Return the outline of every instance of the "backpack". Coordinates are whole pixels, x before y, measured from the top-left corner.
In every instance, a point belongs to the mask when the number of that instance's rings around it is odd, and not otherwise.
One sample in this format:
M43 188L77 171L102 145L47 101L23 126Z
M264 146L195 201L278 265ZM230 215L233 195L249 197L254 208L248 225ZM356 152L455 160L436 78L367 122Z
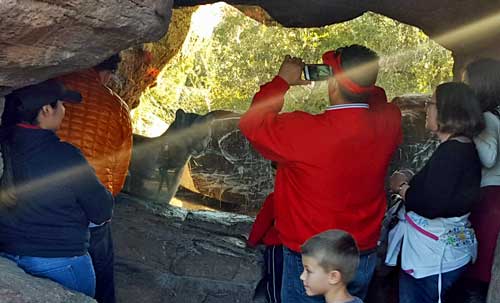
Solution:
M377 260L376 271L378 276L386 276L395 268L385 265L385 261L387 253L389 233L391 229L395 227L398 223L398 213L401 208L404 204L404 201L400 195L396 194L392 194L390 198L390 206L387 211L382 222L380 237L378 241L376 250L377 254Z

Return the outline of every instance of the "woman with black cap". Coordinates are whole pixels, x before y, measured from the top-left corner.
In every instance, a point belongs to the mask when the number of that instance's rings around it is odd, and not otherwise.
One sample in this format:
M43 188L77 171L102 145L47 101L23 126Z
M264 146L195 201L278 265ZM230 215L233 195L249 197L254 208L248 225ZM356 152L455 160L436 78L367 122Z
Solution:
M77 103L81 101L80 93L67 90L59 81L49 80L42 83L19 89L6 96L5 105L0 132L4 162L4 173L2 177L0 201L0 255L13 261L28 273L53 280L70 289L81 292L89 296L94 296L95 288L95 276L90 257L87 251L89 235L88 223L102 224L110 220L114 201L110 192L99 182L94 172L78 149L70 144L61 142L55 133L61 123L65 113L63 102Z

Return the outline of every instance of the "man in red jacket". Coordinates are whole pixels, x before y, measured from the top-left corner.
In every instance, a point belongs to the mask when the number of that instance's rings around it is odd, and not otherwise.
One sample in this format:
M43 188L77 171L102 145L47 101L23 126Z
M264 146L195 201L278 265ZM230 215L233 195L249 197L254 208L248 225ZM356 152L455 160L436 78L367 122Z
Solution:
M401 114L396 106L388 103L383 89L375 86L378 73L378 55L364 46L353 45L323 54L323 62L332 68L333 76L327 80L330 104L322 114L314 115L303 112L280 113L283 106L284 96L291 85L308 84L300 78L304 64L300 58L285 57L278 74L272 81L262 86L254 98L249 110L240 118L240 129L254 147L265 157L278 163L274 194L275 202L275 225L284 247L282 297L283 302L324 302L323 298L307 296L303 285L299 277L303 270L299 247L312 236L329 229L342 229L353 235L361 252L360 264L355 280L348 285L350 293L364 299L376 264L375 250L386 205L384 187L384 180L391 157L402 139Z

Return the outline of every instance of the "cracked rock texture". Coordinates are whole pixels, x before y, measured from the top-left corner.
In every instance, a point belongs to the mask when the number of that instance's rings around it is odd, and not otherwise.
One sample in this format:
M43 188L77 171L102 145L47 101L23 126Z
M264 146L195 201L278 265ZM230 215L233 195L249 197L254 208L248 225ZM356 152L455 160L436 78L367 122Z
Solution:
M172 0L146 0L142 1L122 0L99 1L95 0L52 0L46 1L2 0L0 6L1 21L0 26L0 94L5 93L12 87L20 87L47 79L54 76L95 65L116 52L137 44L160 39L167 31L171 13Z
M135 199L125 195L120 195L117 200L112 224L115 248L117 291L118 301L130 303L148 302L195 303L254 302L254 294L262 275L263 258L260 251L246 248L245 239L253 220L251 217L222 212L196 211L191 212L181 208Z

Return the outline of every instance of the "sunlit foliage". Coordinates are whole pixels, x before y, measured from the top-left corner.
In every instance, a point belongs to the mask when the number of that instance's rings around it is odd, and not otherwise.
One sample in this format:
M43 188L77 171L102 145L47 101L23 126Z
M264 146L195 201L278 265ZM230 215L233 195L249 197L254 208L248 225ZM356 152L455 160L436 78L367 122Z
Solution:
M330 49L352 44L361 44L371 48L378 52L382 60L378 84L386 89L389 98L408 93L430 93L438 83L452 79L452 62L451 53L429 39L421 30L373 13L367 13L360 17L351 21L322 28L300 29L292 29L280 27L267 27L245 16L236 9L226 5L217 5L210 9L222 9L223 17L213 30L212 35L207 35L206 28L203 35L196 34L195 29L189 33L182 50L161 72L156 87L149 90L143 95L136 119L143 116L141 112L150 111L169 123L172 119L176 109L181 108L187 111L202 113L217 109L225 109L241 112L247 109L252 97L258 90L260 85L270 80L276 73L285 54L302 57L308 63L321 63L321 54ZM321 112L328 102L324 83L317 82L313 85L305 87L294 87L287 96L285 110L289 111L298 109L310 112Z

